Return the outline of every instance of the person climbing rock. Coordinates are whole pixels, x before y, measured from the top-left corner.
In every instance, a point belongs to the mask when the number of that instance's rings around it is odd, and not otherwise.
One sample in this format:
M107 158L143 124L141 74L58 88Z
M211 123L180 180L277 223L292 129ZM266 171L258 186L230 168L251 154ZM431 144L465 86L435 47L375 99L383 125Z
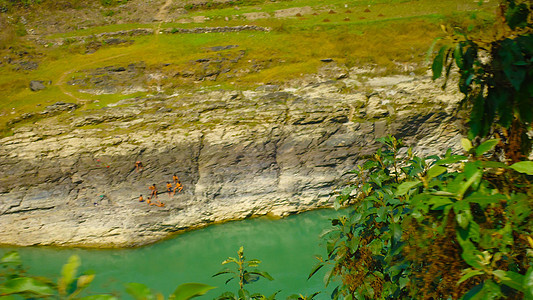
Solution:
M136 161L135 164L136 172L138 172L142 171L142 170L144 167L141 161Z
M150 206L154 206L153 205L160 207L164 207L165 205L165 204L159 201L155 201L157 202L153 202L149 203Z
M156 184L153 184L153 185L149 187L150 191L151 191L151 195L150 195L149 199L155 199L153 198L157 199L157 191Z
M169 182L168 181L166 185L167 189L167 192L170 198L172 195L172 184Z
M177 182L179 182L179 179L177 175L175 173L173 176L173 181L175 185Z
M139 196L139 202L144 202L144 200L142 194Z
M181 192L183 188L183 186L179 180L180 179L178 179L175 186L173 191L173 195L175 195L176 191L177 189L179 193L180 192Z

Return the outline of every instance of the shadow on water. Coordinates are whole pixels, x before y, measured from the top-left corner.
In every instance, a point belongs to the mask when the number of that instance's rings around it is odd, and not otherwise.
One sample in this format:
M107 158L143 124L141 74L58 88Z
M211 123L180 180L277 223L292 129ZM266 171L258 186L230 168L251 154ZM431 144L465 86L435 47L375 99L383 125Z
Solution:
M304 213L279 220L260 218L215 225L185 233L163 242L137 249L105 250L66 249L35 247L17 248L25 265L29 267L29 273L46 276L55 279L59 276L61 268L71 254L78 254L82 261L81 271L94 270L96 274L96 279L91 288L91 292L106 292L117 291L124 297L123 283L132 282L143 283L167 296L180 284L188 282L200 282L219 287L206 295L208 299L213 298L226 290L237 291L239 283L231 281L226 287L224 283L228 277L221 276L214 278L210 277L224 267L220 263L229 256L236 257L238 248L244 245L246 259L258 258L262 261L258 269L269 272L274 278L273 282L263 279L247 287L252 292L259 292L269 295L281 289L278 299L284 299L293 293L311 294L317 291L323 291L319 299L328 299L332 289L325 289L323 281L324 272L319 272L309 280L306 280L312 268L317 262L315 255L325 255L325 247L318 236L332 224L328 220L338 215L336 211L327 209ZM14 248L0 249L2 254Z

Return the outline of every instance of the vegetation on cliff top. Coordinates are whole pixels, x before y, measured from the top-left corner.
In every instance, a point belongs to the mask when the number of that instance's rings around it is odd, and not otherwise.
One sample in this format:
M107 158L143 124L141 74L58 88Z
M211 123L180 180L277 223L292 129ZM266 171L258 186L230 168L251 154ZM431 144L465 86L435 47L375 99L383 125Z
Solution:
M116 102L128 96L119 92L105 95L86 92L94 86L86 88L70 84L75 80L82 79L98 81L98 77L87 77L86 71L108 66L126 67L130 64L144 62L146 66L140 85L143 91L130 97L160 93L172 95L176 89L211 86L229 89L242 89L264 84L287 84L292 80L317 72L325 64L319 60L328 58L347 69L357 67L376 75L411 73L426 73L425 54L428 45L440 32L439 24L444 21L459 24L469 24L480 30L493 19L489 13L493 5L466 4L462 1L437 2L427 0L411 1L359 1L347 4L342 1L247 1L227 1L227 6L202 6L188 9L189 0L171 8L175 11L183 10L183 14L173 17L171 22L137 23L139 12L129 8L135 1L113 6L101 6L88 1L64 1L56 3L52 1L35 1L30 5L12 6L5 12L0 14L0 22L3 28L0 38L1 65L0 84L3 94L0 104L0 130L6 132L13 127L12 120L23 119L25 114L38 112L45 106L60 101L81 104L80 110L90 108L94 101ZM253 25L271 28L269 32L248 31L204 34L163 34L119 37L113 41L108 37L98 37L94 34L141 28L156 29L241 26ZM84 20L86 13L100 10L104 12L110 8L116 11L114 15ZM44 81L45 89L33 92L28 88L31 80ZM233 45L238 46L214 52L211 47ZM202 23L193 22L195 17L201 17ZM467 17L473 13L477 14L476 20ZM254 14L267 14L257 19ZM55 32L48 28L60 26ZM62 16L51 20L50 15ZM123 85L128 82L108 83Z

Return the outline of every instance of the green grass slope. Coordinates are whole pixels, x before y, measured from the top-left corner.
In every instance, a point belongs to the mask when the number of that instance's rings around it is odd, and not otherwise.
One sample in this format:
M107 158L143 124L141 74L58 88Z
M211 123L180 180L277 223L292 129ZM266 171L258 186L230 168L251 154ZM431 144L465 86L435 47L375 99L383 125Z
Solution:
M143 7L140 0L101 2L77 0L50 1L43 0L25 5L5 5L6 1L0 1L2 33L0 37L0 130L4 135L20 124L35 121L35 113L43 110L44 106L60 101L78 103L83 110L101 107L125 98L160 93L172 95L176 90L206 88L244 89L263 84L290 85L291 81L306 75L316 73L323 64L320 59L330 58L345 68L359 67L370 70L376 75L426 72L425 55L433 40L442 34L439 24L448 23L483 28L490 24L494 3L479 5L472 1L455 0L439 1L428 0L324 1L305 0L265 1L154 1L156 7ZM133 92L89 93L98 76L107 79L106 75L95 75L94 70L108 66L125 67L140 63L145 66L144 73L135 78L144 88ZM191 34L173 33L136 36L120 36L118 45L110 43L109 38L100 34L146 27L154 32L173 31L184 28L233 27L243 25L256 25L270 30ZM46 89L31 92L28 85L33 79L45 82ZM212 46L235 46L215 52ZM86 83L83 87L70 84L75 80ZM119 86L128 85L127 81L116 81ZM26 67L35 62L39 67ZM476 13L475 20L469 17Z

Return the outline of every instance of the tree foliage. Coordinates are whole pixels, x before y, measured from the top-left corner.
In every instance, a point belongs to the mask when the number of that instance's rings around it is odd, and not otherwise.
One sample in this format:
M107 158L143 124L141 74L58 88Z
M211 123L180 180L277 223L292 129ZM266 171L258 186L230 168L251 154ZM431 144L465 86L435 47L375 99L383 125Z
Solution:
M502 1L497 12L497 20L492 31L479 36L470 33L467 29L442 27L449 34L448 41L439 50L432 64L433 79L439 78L444 74L447 80L454 64L457 68L459 75L459 89L465 95L462 105L470 111L469 128L469 138L482 137L495 137L500 138L502 142L501 146L506 158L513 162L520 161L531 152L531 138L526 134L531 127L533 119L533 28L531 1L517 0Z
M505 164L486 160L485 155L495 147L498 141L490 139L475 148L465 139L468 156L446 153L443 157L433 156L422 158L414 156L409 148L406 156L400 156L402 142L392 137L380 139L386 146L355 171L356 181L339 193L336 201L341 205L350 204L349 213L332 221L333 229L326 233L328 257L323 258L312 273L325 266L331 267L325 278L328 285L335 277L341 280L333 294L332 299L460 299L520 299L533 293L529 282L532 278L533 241L531 237L533 225L533 190L530 176L533 168L530 164L518 163L509 167Z
M311 276L325 266L329 266L325 283L338 282L332 295L332 299L533 299L533 162L524 160L531 151L531 139L527 134L533 120L533 50L531 2L506 0L499 7L497 24L492 34L481 37L471 36L468 30L443 27L450 35L449 43L445 43L438 51L432 65L434 79L445 76L445 84L455 66L459 76L459 89L465 96L461 107L469 113L469 139L463 139L464 155L454 155L449 151L443 156L418 157L409 149L403 152L401 141L391 136L380 140L385 146L355 171L355 182L341 190L336 200L336 207L349 205L348 213L332 221L333 228L325 234L328 256L320 259ZM503 151L504 157L496 154Z

